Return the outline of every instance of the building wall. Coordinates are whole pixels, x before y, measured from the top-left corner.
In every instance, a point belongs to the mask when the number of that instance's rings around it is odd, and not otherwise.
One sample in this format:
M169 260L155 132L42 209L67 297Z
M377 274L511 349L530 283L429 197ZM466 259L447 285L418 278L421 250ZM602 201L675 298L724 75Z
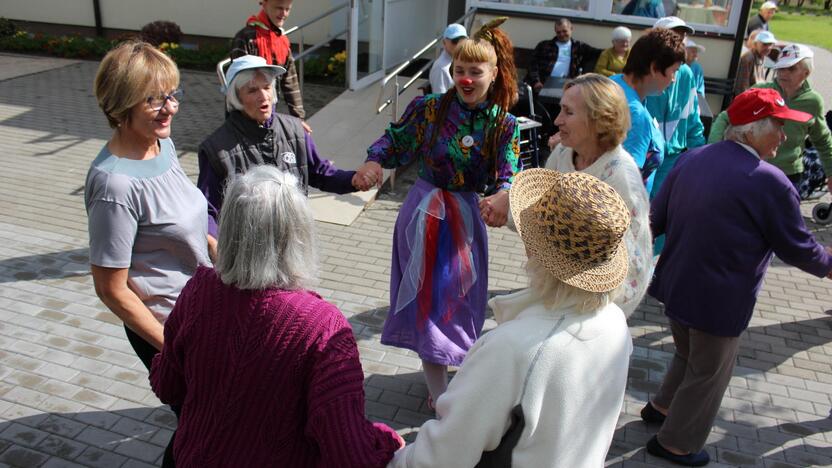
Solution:
M185 34L220 37L231 37L244 25L246 18L260 9L256 0L229 1L225 0L147 0L135 1L113 0L100 0L102 21L104 28L140 30L143 25L156 20L163 19L176 22ZM0 16L19 20L85 26L95 26L92 0L1 0L0 5ZM290 27L322 13L343 0L299 0L294 2L292 13L286 25ZM330 30L330 20L323 20L304 31L306 43L316 43L324 39ZM344 28L342 24L331 26L338 29Z

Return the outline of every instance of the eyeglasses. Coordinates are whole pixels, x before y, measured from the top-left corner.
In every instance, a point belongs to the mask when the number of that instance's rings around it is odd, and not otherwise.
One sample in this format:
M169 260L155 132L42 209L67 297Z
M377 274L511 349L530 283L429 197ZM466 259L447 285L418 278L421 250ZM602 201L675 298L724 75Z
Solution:
M466 38L464 37L456 37L458 38L449 39L450 42L455 45L457 44L464 39Z
M184 94L182 89L177 89L169 94L165 94L155 97L148 97L146 101L147 103L153 111L160 111L165 106L168 101L170 101L173 108L178 108L179 104L182 99Z

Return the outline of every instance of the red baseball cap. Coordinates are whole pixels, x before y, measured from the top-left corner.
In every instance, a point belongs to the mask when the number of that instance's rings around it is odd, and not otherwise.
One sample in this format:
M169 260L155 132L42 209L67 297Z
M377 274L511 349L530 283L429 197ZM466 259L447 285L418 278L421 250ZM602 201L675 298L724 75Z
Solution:
M736 96L727 110L727 114L731 125L744 125L767 117L771 117L803 123L813 119L812 115L804 112L791 109L787 107L779 92L770 88L752 88Z

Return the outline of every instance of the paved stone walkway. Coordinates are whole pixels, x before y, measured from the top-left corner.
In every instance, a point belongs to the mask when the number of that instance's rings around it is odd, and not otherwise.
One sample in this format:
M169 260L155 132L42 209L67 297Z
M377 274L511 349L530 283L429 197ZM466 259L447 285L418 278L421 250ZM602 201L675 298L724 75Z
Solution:
M150 392L145 371L127 343L120 321L97 300L89 273L86 225L82 189L87 167L111 133L90 92L95 66L92 62L56 63L52 68L0 81L0 466L71 466L142 467L157 465L176 421ZM739 362L708 445L716 466L749 466L784 467L832 465L832 421L830 414L832 387L832 317L832 285L775 261L769 272L751 327L743 336ZM392 424L411 440L417 427L430 416L425 404L426 392L414 353L379 345L380 328L386 314L390 250L394 219L412 174L404 174L397 186L398 194L385 193L351 226L318 225L324 256L320 294L340 307L354 325L366 377L367 411L372 418ZM616 466L664 466L641 448L655 430L637 419L639 409L661 380L674 347L660 306L648 299L629 320L635 344L625 404L607 463ZM218 123L222 113L212 74L184 72L183 81L189 99L174 122L174 139L181 148L191 148ZM504 229L490 231L490 291L497 293L524 287L523 250L516 235ZM196 177L195 153L181 152L182 164L190 175ZM814 228L824 243L832 243L832 230ZM15 56L0 55L0 70Z

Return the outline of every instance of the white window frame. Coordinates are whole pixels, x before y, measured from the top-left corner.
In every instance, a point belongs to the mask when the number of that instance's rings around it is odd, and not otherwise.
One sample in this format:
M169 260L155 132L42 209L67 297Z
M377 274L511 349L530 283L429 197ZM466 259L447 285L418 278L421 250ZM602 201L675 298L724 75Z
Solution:
M607 21L622 25L630 25L640 27L651 27L656 19L637 16L624 15L611 13L612 7L612 0L588 0L589 4L586 11L552 7L545 7L508 4L478 0L467 0L466 8L474 7L487 10L512 12L539 15L542 19L560 17ZM698 35L699 32L724 35L736 37L742 6L743 0L732 0L732 6L726 26L696 23L690 23Z

